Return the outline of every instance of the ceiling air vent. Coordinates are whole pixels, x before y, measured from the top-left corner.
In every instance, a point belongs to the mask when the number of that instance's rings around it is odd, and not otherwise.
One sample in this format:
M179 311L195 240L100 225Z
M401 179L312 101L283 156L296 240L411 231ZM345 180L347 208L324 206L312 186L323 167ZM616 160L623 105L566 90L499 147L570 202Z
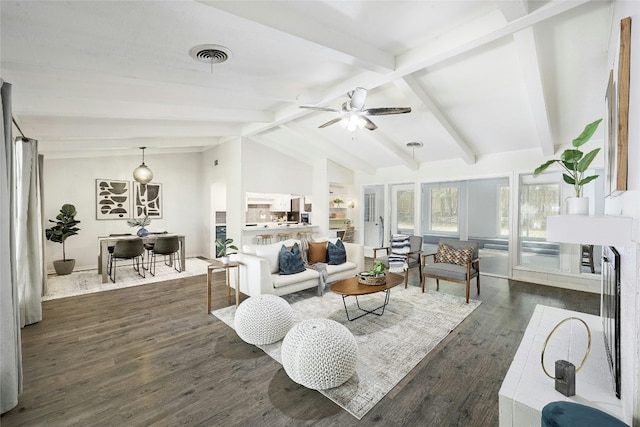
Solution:
M222 63L228 60L231 56L231 51L227 48L223 46L212 44L206 44L204 45L200 45L193 47L190 51L190 56L197 61L211 64L215 64Z

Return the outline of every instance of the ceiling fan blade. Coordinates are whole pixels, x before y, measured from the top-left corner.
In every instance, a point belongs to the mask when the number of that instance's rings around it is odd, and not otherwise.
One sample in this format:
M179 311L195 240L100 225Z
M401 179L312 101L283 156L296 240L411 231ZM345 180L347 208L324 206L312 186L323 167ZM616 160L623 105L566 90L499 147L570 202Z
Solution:
M366 123L364 127L369 130L372 131L376 129L377 129L377 125L376 125L369 119L365 116L362 115L360 116Z
M408 113L412 112L411 107L390 107L384 108L372 108L364 110L362 114L373 115L382 115L401 114Z
M350 109L355 110L361 110L364 106L365 101L367 94L367 90L361 87L357 87L355 90L349 93L350 98L349 105Z
M319 128L324 128L331 125L336 123L342 120L342 117L338 117L338 118L333 119L319 126Z
M340 112L342 111L334 108L324 107L304 106L299 106L299 108L305 109L309 109L319 111L336 112Z

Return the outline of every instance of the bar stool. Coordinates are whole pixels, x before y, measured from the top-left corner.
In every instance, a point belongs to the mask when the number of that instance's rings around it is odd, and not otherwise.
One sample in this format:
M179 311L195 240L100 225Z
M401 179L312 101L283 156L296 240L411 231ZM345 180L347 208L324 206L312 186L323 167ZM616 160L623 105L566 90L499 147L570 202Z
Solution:
M293 235L292 233L278 233L277 235L278 241L283 241L289 239L290 239L294 236Z
M259 244L267 244L267 243L271 244L274 237L272 234L261 234L263 235L258 235L256 236L258 245Z

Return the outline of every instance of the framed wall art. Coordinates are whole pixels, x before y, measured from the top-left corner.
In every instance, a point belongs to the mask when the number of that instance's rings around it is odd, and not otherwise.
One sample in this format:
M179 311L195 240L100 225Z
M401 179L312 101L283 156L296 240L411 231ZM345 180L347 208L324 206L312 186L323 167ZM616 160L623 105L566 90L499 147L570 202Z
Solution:
M613 69L610 72L605 100L607 116L605 133L606 143L606 190L609 196L615 196L627 190L628 160L628 131L630 84L631 18L626 18L620 21L620 43Z
M131 195L130 182L110 179L96 179L96 220L121 219L129 219L131 210Z
M151 182L147 184L141 184L137 182L134 182L134 210L133 214L134 218L143 218L148 215L151 219L158 218L162 218L162 184Z

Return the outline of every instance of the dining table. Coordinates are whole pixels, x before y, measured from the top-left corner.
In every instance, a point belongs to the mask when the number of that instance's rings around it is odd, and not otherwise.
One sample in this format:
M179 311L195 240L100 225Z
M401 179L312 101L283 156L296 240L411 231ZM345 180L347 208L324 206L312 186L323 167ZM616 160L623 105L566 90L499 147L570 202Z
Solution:
M151 232L147 236L139 237L135 235L119 236L108 236L98 237L99 252L98 259L98 274L101 274L102 283L108 283L108 246L114 246L118 240L128 240L140 238L142 239L144 243L150 243L161 237L178 237L180 245L180 272L185 271L185 236L180 234L168 233L155 233Z

